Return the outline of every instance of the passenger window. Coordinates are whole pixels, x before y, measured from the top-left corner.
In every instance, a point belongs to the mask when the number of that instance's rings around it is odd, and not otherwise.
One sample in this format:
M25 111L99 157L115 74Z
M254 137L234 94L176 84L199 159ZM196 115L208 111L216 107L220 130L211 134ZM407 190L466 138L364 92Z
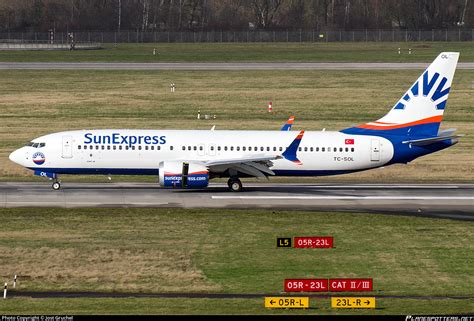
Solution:
M110 150L111 148L111 146L109 144L107 147L107 150Z
M267 146L267 152L271 151L270 150L270 147Z
M238 145L236 148L236 151L240 151L240 147Z
M78 149L80 150L81 149L81 145L78 145Z
M319 152L319 147L317 147L315 148L316 152Z
M135 150L135 146L130 147L133 149L131 150Z
M233 145L232 147L231 145L230 150L233 151L234 149Z
M148 150L148 146L145 146L145 150Z
M112 147L114 151L115 149L116 151L116 146L115 145Z
M342 147L338 150L341 152L343 152L343 148Z
M185 151L186 147L184 146L182 146L182 150Z
M39 147L42 148L40 147L45 147L45 143L40 143Z
M349 148L347 146L345 149L345 152L348 152L349 150Z
M214 151L214 146L211 146L210 149L212 151Z
M298 147L298 151L302 151L302 147Z
M199 150L202 151L203 151L203 146L199 146Z
M227 151L228 149L228 147L226 146L224 146L224 151Z
M352 152L354 152L354 148L352 146L351 151Z
M193 150L196 151L197 151L197 146L193 146Z
M273 151L276 151L278 149L275 147L273 147Z
M244 145L242 148L243 151L246 151L246 147Z
M125 150L128 150L129 148L128 144L126 147L125 145Z
M122 150L122 146L120 144L119 149L120 150ZM127 147L127 149L128 149L128 148Z
M219 151L221 151L221 146L218 146L217 149Z
M310 147L310 152L313 152L313 147Z
M191 151L192 149L192 147L190 146L188 146L188 151Z
M264 152L262 151L264 151L264 147L262 147L264 146L260 147L260 151Z
M39 144L38 143L34 143L33 146L34 148L38 148Z
M105 146L103 144L101 147L102 150L105 150Z
M279 147L279 151L283 151L283 147Z
M154 150L154 146L152 146L154 145L150 146L150 150Z
M323 146L321 149L322 152L325 152L325 148Z
M161 150L161 146L157 146L157 151L160 150Z
M173 150L173 146L170 146L170 150L172 151Z
M304 147L304 151L307 152L308 150L308 148L306 147Z
M142 150L142 146L138 146L138 150Z
M99 148L98 144L97 146L96 144L95 149L98 150Z

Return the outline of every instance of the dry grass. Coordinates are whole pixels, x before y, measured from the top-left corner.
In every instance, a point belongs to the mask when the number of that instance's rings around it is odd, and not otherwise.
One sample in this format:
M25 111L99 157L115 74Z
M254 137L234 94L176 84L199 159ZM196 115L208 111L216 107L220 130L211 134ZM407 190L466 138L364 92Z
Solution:
M284 279L294 277L302 278L373 277L375 286L373 294L414 295L472 295L474 277L471 272L474 242L471 222L370 214L268 211L157 209L18 209L1 209L0 214L2 229L0 236L0 251L2 258L0 277L8 281L13 274L18 274L22 290L43 290L172 292L279 293ZM332 235L335 239L335 248L330 250L288 250L275 248L275 238L304 235Z
M419 71L351 71L253 71L213 72L209 71L189 72L160 71L154 72L124 71L4 71L0 82L0 179L5 180L30 178L32 174L8 161L8 154L25 142L44 134L71 129L104 128L209 129L214 123L218 129L278 129L291 113L296 115L295 129L318 130L337 130L378 118L388 110L418 75ZM474 71L458 71L451 92L443 128L456 127L466 135L459 144L449 149L419 159L407 166L394 166L377 170L331 178L314 178L318 180L352 181L356 180L377 181L472 181L474 177L474 123L472 78ZM203 114L217 114L216 121L197 121L196 116L198 109ZM171 95L168 85L172 81L177 84L177 92ZM275 112L269 115L265 108L271 99Z

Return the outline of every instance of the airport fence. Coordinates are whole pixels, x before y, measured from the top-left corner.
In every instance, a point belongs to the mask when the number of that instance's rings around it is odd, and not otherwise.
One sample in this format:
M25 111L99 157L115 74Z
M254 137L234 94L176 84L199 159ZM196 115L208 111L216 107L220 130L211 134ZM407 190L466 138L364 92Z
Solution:
M261 30L231 31L150 31L143 32L138 30L132 31L111 32L93 31L79 31L73 32L75 42L125 43L186 43L201 42L205 43L258 42L399 42L418 41L451 42L474 41L474 29L444 29L422 30L370 30L344 30L332 31L302 30L292 31L288 30L268 31ZM5 32L0 34L0 42L42 42L67 43L71 40L68 32L56 32L52 35L48 32Z

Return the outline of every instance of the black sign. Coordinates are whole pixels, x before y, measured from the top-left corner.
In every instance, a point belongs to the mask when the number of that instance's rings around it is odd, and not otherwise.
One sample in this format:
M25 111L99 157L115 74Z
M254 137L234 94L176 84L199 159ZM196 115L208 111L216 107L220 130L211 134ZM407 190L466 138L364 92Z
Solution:
M292 239L290 238L277 238L277 247L290 248L292 247Z

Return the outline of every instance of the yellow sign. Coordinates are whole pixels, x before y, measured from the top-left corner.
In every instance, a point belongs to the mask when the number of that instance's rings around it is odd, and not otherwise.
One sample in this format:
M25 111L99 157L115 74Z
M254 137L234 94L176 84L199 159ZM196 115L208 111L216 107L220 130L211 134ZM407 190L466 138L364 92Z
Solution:
M331 300L331 307L334 308L364 308L368 309L369 308L374 309L376 306L375 301L375 297L332 297Z
M265 297L265 307L268 308L308 308L309 306L309 297Z

